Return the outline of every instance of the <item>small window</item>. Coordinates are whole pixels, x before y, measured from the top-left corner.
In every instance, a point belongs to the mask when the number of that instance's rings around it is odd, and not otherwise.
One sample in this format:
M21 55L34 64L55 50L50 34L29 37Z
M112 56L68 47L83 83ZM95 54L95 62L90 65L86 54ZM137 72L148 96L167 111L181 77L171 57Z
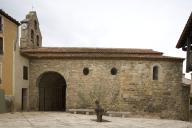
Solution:
M23 78L24 80L28 80L28 67L27 66L23 66Z
M0 15L0 33L3 29L2 17Z
M31 30L31 40L33 44L34 42L34 32L35 31Z
M37 30L37 21L35 19L34 24L35 30Z
M89 73L89 68L85 67L83 70L83 74L86 75L90 74Z
M158 66L154 66L153 69L153 80L158 80L159 74L159 67Z
M37 34L36 39L37 46L39 46L39 36Z
M0 37L0 54L3 54L3 39L4 38Z
M117 70L114 66L111 70L111 75L116 75L117 74Z

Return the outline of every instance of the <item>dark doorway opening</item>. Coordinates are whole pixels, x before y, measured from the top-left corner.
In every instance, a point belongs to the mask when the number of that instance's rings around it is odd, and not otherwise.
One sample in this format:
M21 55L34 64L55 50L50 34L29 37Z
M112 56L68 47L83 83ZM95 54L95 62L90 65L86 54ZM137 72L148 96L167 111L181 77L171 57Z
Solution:
M40 76L39 85L39 110L42 111L65 111L66 109L66 84L65 80L59 73L55 72L46 72Z
M27 109L27 88L22 88L22 107L21 105L22 111L26 111Z

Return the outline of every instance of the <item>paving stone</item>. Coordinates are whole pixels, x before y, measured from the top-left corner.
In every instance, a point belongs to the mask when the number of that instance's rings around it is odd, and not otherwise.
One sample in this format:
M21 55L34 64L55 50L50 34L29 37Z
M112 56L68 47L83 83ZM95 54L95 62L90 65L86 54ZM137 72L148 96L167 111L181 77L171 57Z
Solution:
M22 112L18 112L13 114L6 113L8 114L0 114L0 128L192 128L192 123L183 121L173 120L152 119L138 118L130 118L112 117L104 116L103 118L109 122L104 122L100 123L94 121L96 117L95 115L90 115L72 114L61 112L26 112L20 113Z

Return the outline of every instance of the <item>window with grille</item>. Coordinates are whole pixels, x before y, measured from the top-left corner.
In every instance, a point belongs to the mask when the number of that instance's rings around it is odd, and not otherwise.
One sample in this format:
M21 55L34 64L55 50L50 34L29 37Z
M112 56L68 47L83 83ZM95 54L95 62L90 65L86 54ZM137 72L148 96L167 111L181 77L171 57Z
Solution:
M23 66L23 78L24 80L28 80L28 67L27 66Z

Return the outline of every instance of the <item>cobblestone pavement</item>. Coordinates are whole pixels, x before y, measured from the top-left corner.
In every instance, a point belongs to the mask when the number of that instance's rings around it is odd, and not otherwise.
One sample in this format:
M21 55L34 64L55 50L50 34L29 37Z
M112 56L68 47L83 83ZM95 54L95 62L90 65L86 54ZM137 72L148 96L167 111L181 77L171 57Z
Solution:
M26 112L20 113L19 112L12 114L8 113L4 114L0 114L0 128L192 128L192 123L182 121L170 120L151 119L135 118L128 118L112 117L108 117L104 116L105 121L106 120L110 122L106 122L98 123L93 120L97 117L94 115L88 115L72 114L60 112Z

